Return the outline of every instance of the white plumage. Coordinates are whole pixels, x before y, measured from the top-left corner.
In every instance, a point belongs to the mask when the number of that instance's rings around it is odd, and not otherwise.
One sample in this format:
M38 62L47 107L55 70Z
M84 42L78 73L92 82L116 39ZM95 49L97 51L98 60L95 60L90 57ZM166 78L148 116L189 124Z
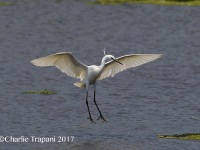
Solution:
M131 55L126 55L116 58L116 60L117 60L123 64L124 65L120 65L114 61L110 61L106 63L102 73L101 74L98 78L98 80L100 80L106 78L110 76L112 77L116 74L127 69L132 67L136 67L144 64L157 59L161 57L161 55L159 54L129 54Z
M81 88L86 87L87 92L86 95L86 102L89 114L89 118L91 122L95 123L92 118L90 112L87 99L88 97L88 93L89 85L93 84L94 86L94 102L100 114L100 118L104 121L106 121L102 115L96 103L95 96L96 84L96 80L101 80L108 77L112 77L116 74L129 68L136 67L152 61L157 59L161 57L161 54L134 54L126 55L116 58L114 56L110 55L105 55L103 58L100 66L93 65L89 66L87 66L76 59L76 58L72 53L68 52L62 52L40 58L32 60L31 63L37 66L43 67L50 66L54 66L61 70L64 73L71 77L77 78L81 80L78 82L74 83L74 85ZM111 61L107 62L106 61L107 59L111 59Z
M37 66L43 67L50 66L55 66L62 71L62 72L67 74L68 76L80 79L83 79L87 70L87 66L86 66L80 62L69 52L63 52L55 54L40 58L32 60L31 63Z

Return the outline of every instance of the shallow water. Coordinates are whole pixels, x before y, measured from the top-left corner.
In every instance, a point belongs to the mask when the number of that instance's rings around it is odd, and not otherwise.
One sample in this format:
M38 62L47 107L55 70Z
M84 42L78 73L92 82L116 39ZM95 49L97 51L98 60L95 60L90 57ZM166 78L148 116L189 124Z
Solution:
M73 142L57 143L59 142L45 143L34 142L22 143L4 142L0 143L0 149L9 150L19 149L84 150L104 149L108 150L123 149L146 150L191 149L196 150L200 148L200 143L196 141L167 140L157 138L156 134L169 134L195 132L199 132L199 120L192 117L200 118L200 88L199 84L200 74L199 68L200 64L200 11L199 7L184 7L141 5L121 5L111 6L89 5L80 0L76 1L68 0L59 1L53 0L46 1L36 0L32 1L24 0L17 1L13 0L7 0L14 3L14 6L0 7L0 67L1 73L0 84L1 88L0 93L0 136L25 136L29 138L33 136L43 137L74 136ZM97 102L104 116L109 121L105 123L96 120L97 124L91 124L87 119L88 115L85 103L85 90L78 89L72 85L77 80L68 77L55 68L39 68L32 65L29 60L61 51L70 51L82 62L88 65L100 63L103 56L102 50L105 46L107 52L117 57L122 55L134 53L158 53L163 54L162 58L156 61L134 69L130 69L111 78L98 82L97 91ZM23 91L49 89L56 90L59 94L45 95L23 94ZM98 118L98 113L93 102L93 91L90 87L89 100L93 119Z

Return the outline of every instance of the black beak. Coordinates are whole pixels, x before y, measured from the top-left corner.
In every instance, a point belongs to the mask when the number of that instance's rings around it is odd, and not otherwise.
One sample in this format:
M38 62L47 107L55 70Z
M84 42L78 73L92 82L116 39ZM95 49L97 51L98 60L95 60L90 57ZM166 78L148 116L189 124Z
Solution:
M122 65L123 65L123 64L115 59L112 58L112 60L113 60L118 63Z

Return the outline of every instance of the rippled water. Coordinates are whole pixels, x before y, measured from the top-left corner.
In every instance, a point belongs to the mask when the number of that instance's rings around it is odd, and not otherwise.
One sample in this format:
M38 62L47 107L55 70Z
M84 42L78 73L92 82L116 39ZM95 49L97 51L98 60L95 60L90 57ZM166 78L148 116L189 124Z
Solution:
M28 136L48 137L57 136L74 136L74 141L67 143L35 143L31 142L25 143L0 143L0 149L7 150L23 149L82 150L104 149L109 150L121 149L140 150L150 150L187 149L198 150L200 146L199 141L187 141L158 139L156 134L169 134L195 132L199 132L200 121L192 118L200 118L200 88L199 84L200 78L200 11L199 7L185 7L142 5L121 5L111 6L89 5L80 0L76 1L68 0L59 1L53 0L46 1L36 0L32 1L26 0L7 0L14 3L14 6L0 7L0 87L0 136ZM107 52L117 57L122 55L134 53L160 53L164 56L156 61L134 69L130 69L111 78L98 82L97 93L97 102L104 116L109 121L105 123L96 120L97 124L92 124L87 119L88 115L85 103L85 90L78 89L72 85L76 80L68 77L55 68L37 68L30 63L31 59L62 51L71 51L79 60L88 65L93 64L100 64L103 54L101 50L105 47ZM59 94L51 95L36 95L22 94L28 90L41 90L48 89L56 90ZM92 115L95 121L99 114L93 102L92 88L90 88L89 100Z

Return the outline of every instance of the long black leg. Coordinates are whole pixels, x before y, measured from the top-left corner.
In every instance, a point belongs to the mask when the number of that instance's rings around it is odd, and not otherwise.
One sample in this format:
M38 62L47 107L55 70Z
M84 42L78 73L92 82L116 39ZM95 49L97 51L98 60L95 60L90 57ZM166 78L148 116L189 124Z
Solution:
M95 123L96 124L93 120L91 116L91 115L88 103L88 92L87 90L86 97L86 103L89 115L89 118L87 119L90 119L91 123Z
M96 102L95 93L95 89L94 92L94 102L98 110L100 115L98 119L97 120L101 119L100 118L104 121L106 122L106 121L103 116Z

